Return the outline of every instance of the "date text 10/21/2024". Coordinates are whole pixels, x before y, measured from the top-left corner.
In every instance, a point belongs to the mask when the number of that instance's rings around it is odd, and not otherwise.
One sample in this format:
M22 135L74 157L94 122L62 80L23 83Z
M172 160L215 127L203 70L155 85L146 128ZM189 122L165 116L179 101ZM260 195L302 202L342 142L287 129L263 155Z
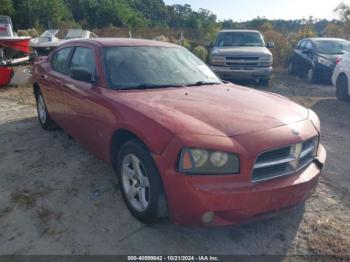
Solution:
M208 256L204 255L206 256L129 256L127 257L128 261L220 261L219 257L215 256Z

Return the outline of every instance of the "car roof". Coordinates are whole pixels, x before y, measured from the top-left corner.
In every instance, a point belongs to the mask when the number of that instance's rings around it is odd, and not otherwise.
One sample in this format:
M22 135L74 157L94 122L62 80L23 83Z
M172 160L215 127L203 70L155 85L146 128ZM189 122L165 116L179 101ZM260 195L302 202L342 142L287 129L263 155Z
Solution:
M347 41L349 40L338 38L332 38L321 37L317 38L307 38L302 40L310 40L315 42L328 41Z
M245 32L249 33L247 32L256 33L260 33L259 31L255 30L244 30L246 29L233 30L229 29L231 30L222 30L218 33L222 33L237 32Z
M110 47L114 46L135 47L139 46L140 47L144 46L149 47L178 47L180 46L170 43L152 40L143 39L127 38L95 38L93 39L77 39L69 40L64 43L64 45L72 45L82 43L88 43L100 46L101 47Z

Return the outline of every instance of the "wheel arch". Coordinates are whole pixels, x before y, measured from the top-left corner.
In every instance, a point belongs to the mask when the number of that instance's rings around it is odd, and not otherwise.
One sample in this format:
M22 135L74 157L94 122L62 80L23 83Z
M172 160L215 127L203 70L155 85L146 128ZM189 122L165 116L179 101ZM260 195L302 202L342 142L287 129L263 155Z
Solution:
M343 72L340 72L337 77L337 83L341 76L342 77L346 77L347 81L348 80L348 76Z
M110 145L110 160L113 168L117 173L117 165L116 167L117 162L116 160L121 149L123 144L131 140L136 140L141 143L146 150L151 153L151 159L153 160L155 167L159 170L155 161L152 156L152 152L142 139L138 135L131 131L125 128L121 128L116 130L115 130L111 138ZM158 205L158 214L159 218L163 217L167 217L169 214L169 208L167 204L168 203L166 193L164 189L164 185L163 178L161 174L159 174L161 182L161 190L162 194L159 200Z
M347 93L349 97L350 95L350 85L349 76L344 72L340 72L336 79L336 88L338 88L338 81L342 78L340 77L345 77L345 78L347 82Z
M113 134L112 135L109 146L110 158L111 164L112 162L114 169L115 167L115 161L117 158L121 148L124 143L131 140L136 140L140 142L149 152L151 152L149 148L141 138L136 134L128 129L124 128L120 128L120 129L115 130Z
M33 84L33 92L35 96L35 98L36 98L39 91L40 91L40 87L38 83L36 82L34 83Z

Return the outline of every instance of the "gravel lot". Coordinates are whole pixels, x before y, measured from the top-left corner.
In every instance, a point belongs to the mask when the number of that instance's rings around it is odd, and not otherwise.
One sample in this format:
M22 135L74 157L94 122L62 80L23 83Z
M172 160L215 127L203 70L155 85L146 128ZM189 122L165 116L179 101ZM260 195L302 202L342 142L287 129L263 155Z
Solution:
M333 87L324 85L308 85L298 78L288 76L284 73L277 73L267 91L277 92L315 110L320 115L324 143L328 151L328 160L316 193L304 205L273 218L251 224L220 228L188 228L176 226L167 221L156 225L146 226L135 220L129 213L123 203L114 174L106 164L98 160L61 130L47 132L41 129L37 120L31 87L24 87L0 89L0 254L218 254L320 254L333 255L339 258L350 254L350 198L349 194L350 178L350 104L339 102L335 99L335 91Z

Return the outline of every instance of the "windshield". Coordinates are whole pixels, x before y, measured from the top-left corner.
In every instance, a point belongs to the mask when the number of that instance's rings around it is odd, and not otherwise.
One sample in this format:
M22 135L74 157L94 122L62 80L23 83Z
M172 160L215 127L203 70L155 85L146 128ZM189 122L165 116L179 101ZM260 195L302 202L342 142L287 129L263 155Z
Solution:
M347 52L350 52L350 41L340 40L338 41L316 41L316 46L317 50L319 53L328 54L343 54Z
M103 57L110 87L114 89L129 89L178 86L201 84L216 84L221 82L211 70L199 59L187 50L183 48L161 47L107 47L103 49Z
M265 43L263 38L261 34L257 32L225 32L223 33L219 33L216 40L215 46L220 47L236 47L245 46L260 47L264 47Z

